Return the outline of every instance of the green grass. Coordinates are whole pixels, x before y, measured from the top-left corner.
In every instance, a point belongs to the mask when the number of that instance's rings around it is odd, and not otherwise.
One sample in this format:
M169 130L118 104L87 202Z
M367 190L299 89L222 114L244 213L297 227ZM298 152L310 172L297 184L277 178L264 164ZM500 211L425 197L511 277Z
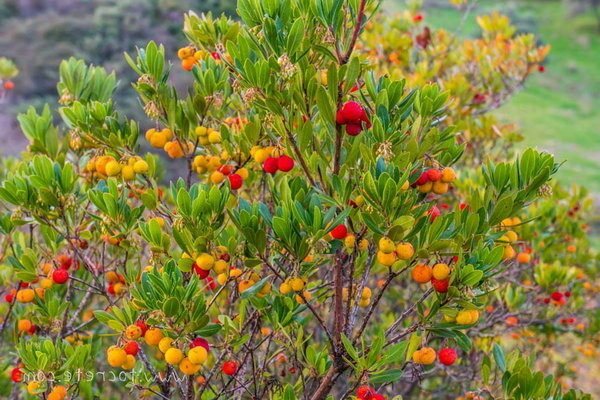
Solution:
M600 194L600 35L594 15L568 16L561 1L488 1L479 2L467 19L460 35L474 38L480 32L474 16L498 10L508 14L520 30L535 33L543 43L551 44L552 49L546 64L547 70L544 74L536 73L527 83L524 89L512 98L510 102L496 112L501 121L518 123L526 139L521 146L532 146L552 152L559 161L567 161L557 176L565 184L583 184L596 194ZM454 9L429 7L425 12L425 20L433 26L440 27L453 31L460 25L464 13ZM402 8L401 2L388 0L387 8L393 12Z

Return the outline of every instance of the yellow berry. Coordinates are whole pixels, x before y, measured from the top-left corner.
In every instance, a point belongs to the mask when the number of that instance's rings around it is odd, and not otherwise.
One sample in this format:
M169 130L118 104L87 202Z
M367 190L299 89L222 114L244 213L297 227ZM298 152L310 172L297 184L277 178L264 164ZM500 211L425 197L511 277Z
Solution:
M170 347L165 353L165 360L168 364L173 365L177 365L183 360L184 356L183 352L179 349L174 347Z
M202 346L196 346L188 351L187 355L189 360L190 361L194 364L203 364L207 360L208 354L207 350Z

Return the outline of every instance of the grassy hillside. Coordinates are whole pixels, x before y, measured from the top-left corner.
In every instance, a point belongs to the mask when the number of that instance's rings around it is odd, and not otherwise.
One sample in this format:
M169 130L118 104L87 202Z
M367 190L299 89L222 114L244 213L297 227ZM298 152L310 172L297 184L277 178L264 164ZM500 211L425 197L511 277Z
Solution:
M567 160L558 177L566 184L575 183L583 184L600 195L600 32L593 14L569 17L561 1L483 1L479 2L467 19L461 33L465 37L477 36L479 31L474 16L497 9L509 15L520 30L536 33L544 43L549 43L552 47L545 74L537 74L528 82L526 87L497 113L502 120L519 123L526 138L524 145L533 146L553 152L559 160ZM454 31L460 24L463 13L451 8L429 7L424 16L430 24ZM400 9L402 1L388 0L386 6L391 12Z

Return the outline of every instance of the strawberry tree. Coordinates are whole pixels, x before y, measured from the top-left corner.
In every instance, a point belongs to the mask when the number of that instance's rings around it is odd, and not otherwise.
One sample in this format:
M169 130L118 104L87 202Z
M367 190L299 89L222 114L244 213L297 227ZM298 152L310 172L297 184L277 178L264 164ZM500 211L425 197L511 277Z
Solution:
M182 68L190 73L191 85L183 91L170 85L171 64L163 47L152 42L125 58L140 77L133 85L151 123L131 120L118 111L112 97L117 84L115 75L75 59L61 63L58 89L62 124L55 127L50 106L19 115L21 127L31 144L25 157L3 173L0 191L4 209L0 224L7 265L2 276L5 315L0 329L14 384L3 390L51 399L123 396L129 391L154 398L256 398L290 399L439 397L442 392L476 398L590 398L574 390L566 392L517 350L506 355L499 344L484 343L496 322L490 309L501 295L508 306L519 307L506 292L517 289L510 271L520 239L512 229L532 221L515 219L528 214L559 168L552 155L529 149L514 160L488 160L476 168L460 162L466 148L455 126L444 121L453 114L450 95L437 84L414 85L383 75L356 50L361 35L377 11L374 0L287 2L272 0L239 0L239 20L188 13L183 29L190 43L176 52ZM140 151L150 145L178 165L180 178L168 180L158 155ZM108 373L125 379L106 379Z

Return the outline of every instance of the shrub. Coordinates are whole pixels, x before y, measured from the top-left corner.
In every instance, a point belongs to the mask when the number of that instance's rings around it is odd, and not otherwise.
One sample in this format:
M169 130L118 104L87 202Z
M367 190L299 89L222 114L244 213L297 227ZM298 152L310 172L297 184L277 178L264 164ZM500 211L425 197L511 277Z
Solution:
M0 220L8 266L3 269L6 315L0 330L11 351L13 390L55 398L124 396L127 391L160 398L263 398L286 399L440 397L545 399L550 398L591 398L573 390L566 392L554 378L539 371L520 340L507 356L499 342L498 324L529 338L521 326L544 335L585 331L556 319L583 315L579 272L566 264L590 261L576 246L586 241L579 218L554 225L566 208L552 209L538 198L551 194L550 180L559 167L552 156L529 148L512 160L493 157L478 166L456 127L479 108L466 101L460 113L452 105L462 101L441 87L448 76L430 84L383 75L388 66L364 58L369 40L360 36L375 17L375 1L281 2L270 0L239 0L240 21L187 13L183 29L190 43L178 51L182 69L189 70L195 82L183 93L169 84L170 66L163 47L152 42L126 59L139 78L134 85L144 109L155 125L141 137L139 123L118 112L111 98L116 86L116 75L74 59L61 63L59 89L63 126L53 126L50 107L19 115L20 126L30 142L29 151L10 171L4 171L0 195L7 207ZM180 163L183 178L160 187L161 164L154 154L139 155L139 144L145 140ZM72 379L80 371L128 371L126 382L104 384L95 379ZM423 18L400 20L409 27L420 23ZM567 248L558 238L571 234ZM520 67L521 51L510 67ZM584 200L574 192L572 203ZM452 51L466 52L467 44Z

